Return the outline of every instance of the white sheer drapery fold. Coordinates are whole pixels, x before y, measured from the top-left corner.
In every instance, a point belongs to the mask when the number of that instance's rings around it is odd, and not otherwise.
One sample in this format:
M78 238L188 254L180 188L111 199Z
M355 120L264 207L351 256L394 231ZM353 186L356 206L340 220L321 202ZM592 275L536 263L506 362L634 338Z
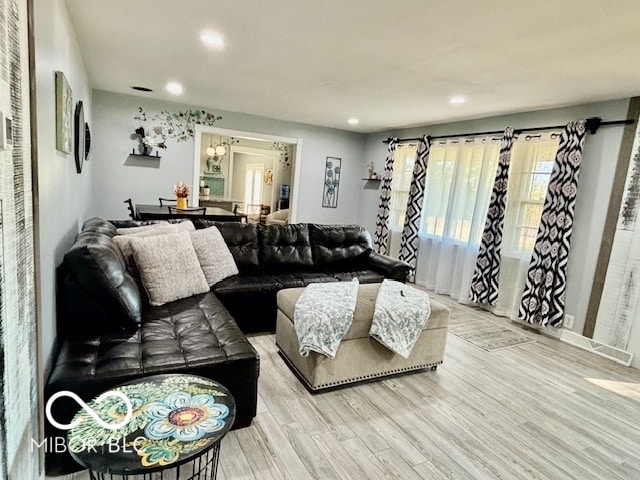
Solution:
M500 138L452 139L444 141L434 141L431 146L424 207L422 214L423 225L419 241L416 282L440 293L447 294L461 303L469 303L467 299L488 207L498 161Z

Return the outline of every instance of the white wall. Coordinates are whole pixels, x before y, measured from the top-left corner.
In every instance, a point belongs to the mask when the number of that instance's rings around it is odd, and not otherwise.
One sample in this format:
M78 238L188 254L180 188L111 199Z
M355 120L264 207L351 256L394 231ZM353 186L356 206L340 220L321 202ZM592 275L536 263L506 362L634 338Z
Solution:
M55 71L63 71L73 92L74 106L78 100L83 100L85 120L92 126L92 110L90 86L64 0L35 0L34 5L37 117L39 224L41 286L40 297L41 313L40 324L42 341L40 345L40 372L49 358L55 335L55 317L56 268L61 262L65 252L73 242L75 235L88 214L91 195L91 179L93 162L85 162L82 174L76 174L74 155L56 151Z
M579 181L579 190L574 220L572 239L572 248L567 275L566 313L576 316L573 331L582 333L608 206L622 137L622 128L603 127L594 135L587 135L584 146L584 152ZM629 99L620 100L494 117L469 121L427 126L368 135L366 139L364 160L360 170L364 176L368 162L373 161L377 172L382 172L387 146L381 142L388 137L411 138L424 134L443 135L468 132L500 130L509 125L519 128L565 124L572 120L597 116L607 121L626 118ZM379 188L364 191L360 198L358 222L370 231L374 232Z
M151 162L149 167L127 165L129 154L137 144L137 140L130 138L137 124L132 118L137 115L139 106L143 107L148 114L166 110L174 112L198 107L152 100L137 96L130 96L101 91L93 91L93 104L95 123L93 130L94 148L91 162L93 169L93 188L90 214L110 219L127 217L127 212L122 200L131 197L135 203L157 203L158 197L172 195L171 188L179 179L191 184L193 176L193 140L179 143L171 139L167 142L168 148L160 152L162 159L158 162ZM214 125L221 128L303 139L300 169L299 200L297 207L297 221L325 223L356 223L358 219L358 203L362 187L361 183L363 158L364 135L332 129L276 120L244 114L211 109L206 110L223 117ZM342 158L343 173L341 179L339 204L337 209L321 208L325 159L328 155Z

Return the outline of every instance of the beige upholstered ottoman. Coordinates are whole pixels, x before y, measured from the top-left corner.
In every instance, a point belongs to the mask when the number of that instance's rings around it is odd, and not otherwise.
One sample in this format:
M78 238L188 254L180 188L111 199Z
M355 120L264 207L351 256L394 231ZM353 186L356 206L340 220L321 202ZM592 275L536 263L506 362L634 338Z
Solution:
M431 314L426 326L414 347L409 357L405 359L391 351L369 336L376 298L380 284L364 284L359 286L359 290L353 323L343 339L333 359L312 351L307 357L300 356L298 341L293 321L295 304L304 289L300 288L286 289L277 293L277 310L276 343L284 359L303 381L310 390L320 390L345 384L408 371L427 368L435 369L443 360L450 312L445 306L430 298Z

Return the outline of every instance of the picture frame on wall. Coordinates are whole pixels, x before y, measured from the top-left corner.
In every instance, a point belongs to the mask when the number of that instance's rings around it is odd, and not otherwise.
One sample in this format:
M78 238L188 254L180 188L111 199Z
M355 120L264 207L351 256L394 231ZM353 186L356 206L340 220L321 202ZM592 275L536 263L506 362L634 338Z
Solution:
M337 208L341 168L341 158L333 157L326 157L325 166L322 208Z
M72 149L73 129L73 98L72 91L62 71L55 71L56 102L56 149L64 153L71 153Z

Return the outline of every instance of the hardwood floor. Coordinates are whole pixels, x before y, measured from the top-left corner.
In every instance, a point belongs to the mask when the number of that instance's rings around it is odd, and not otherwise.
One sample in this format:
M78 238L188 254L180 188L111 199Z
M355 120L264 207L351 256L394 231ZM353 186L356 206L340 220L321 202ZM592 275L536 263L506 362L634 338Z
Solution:
M261 355L258 414L251 427L231 432L223 439L218 476L221 480L304 479L462 479L627 480L640 478L640 371L624 367L553 339L527 331L537 342L488 353L449 333L444 364L434 371L416 373L314 395L308 393L278 355L273 335L252 336L251 340ZM455 322L477 317L521 331L519 327L480 310L459 305L448 298L430 294L450 306ZM85 480L89 477L82 472L62 479Z

